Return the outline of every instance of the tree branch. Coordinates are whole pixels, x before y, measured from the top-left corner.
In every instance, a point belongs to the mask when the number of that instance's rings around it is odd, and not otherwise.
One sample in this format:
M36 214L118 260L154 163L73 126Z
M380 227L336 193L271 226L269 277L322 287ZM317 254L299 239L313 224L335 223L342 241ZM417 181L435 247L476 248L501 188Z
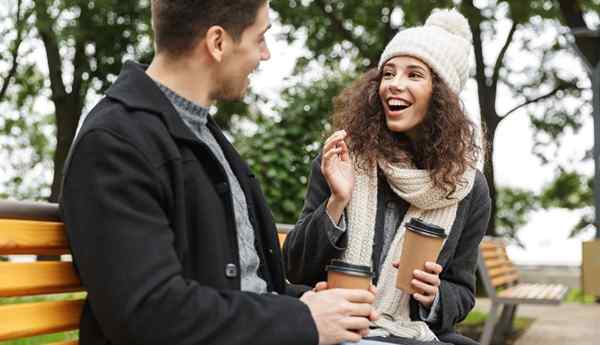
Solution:
M580 0L558 0L561 13L566 22L567 26L571 29L589 29L585 21L582 5ZM588 63L592 66L597 65L600 61L600 48L597 43L595 38L577 36L576 34L575 39L576 46L585 57Z
M511 28L504 44L499 54L494 67L493 74L491 80L491 87L494 94L496 93L499 76L500 69L503 64L503 60L510 45L512 43L513 37L517 27L517 22L513 21Z
M14 41L10 50L11 61L10 66L11 66L6 77L3 78L2 85L0 89L0 103L3 100L8 89L9 84L16 73L18 66L17 60L18 58L18 52L21 44L23 40L23 32L25 27L24 23L26 22L28 15L27 14L21 15L22 0L18 0L17 5L17 15L15 24L17 31L17 35Z
M551 91L545 94L532 99L529 99L509 111L503 116L500 118L504 119L519 109L529 105L543 100L549 98L553 96L558 92L564 90L572 88L576 88L573 84L564 82L560 82L558 86L557 86Z
M73 72L73 80L71 92L70 94L72 99L76 102L76 106L79 111L82 109L88 83L84 82L83 77L84 73L90 70L89 63L85 53L85 47L88 41L88 37L82 33L75 36L76 41L75 44L75 54L73 62L74 71ZM87 6L80 6L81 10L80 16L78 20L81 22L84 18L86 18L90 16L89 10Z
M468 18L473 38L473 44L476 63L476 79L478 87L478 96L482 117L482 122L486 123L488 130L493 131L501 119L496 112L494 98L495 100L495 91L490 87L488 78L485 72L485 63L483 55L483 49L482 34L480 25L482 21L482 16L480 10L475 7L472 0L466 0L462 2L462 10Z
M36 27L44 44L47 58L49 73L50 84L52 92L52 99L56 102L67 97L67 95L62 77L62 60L60 56L58 44L56 36L52 29L53 20L50 17L48 13L48 4L46 0L34 0L36 17Z

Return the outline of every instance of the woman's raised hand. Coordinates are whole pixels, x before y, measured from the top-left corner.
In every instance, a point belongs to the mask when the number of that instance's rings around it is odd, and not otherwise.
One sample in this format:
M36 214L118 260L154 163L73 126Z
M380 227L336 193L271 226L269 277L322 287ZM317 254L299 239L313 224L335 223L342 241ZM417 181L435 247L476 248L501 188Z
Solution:
M335 222L339 222L344 209L350 200L354 184L354 178L353 165L349 153L348 147L344 140L347 136L346 131L341 130L333 133L326 141L323 148L321 163L321 172L328 184L331 191L331 195L327 205L327 210L330 216Z

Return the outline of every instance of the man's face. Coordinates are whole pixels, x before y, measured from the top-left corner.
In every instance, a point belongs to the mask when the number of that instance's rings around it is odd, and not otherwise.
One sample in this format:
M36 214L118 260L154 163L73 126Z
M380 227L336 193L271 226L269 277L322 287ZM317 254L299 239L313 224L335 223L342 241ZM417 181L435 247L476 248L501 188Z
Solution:
M219 100L240 100L246 94L249 84L249 75L257 69L260 62L270 59L270 53L265 40L265 33L270 28L269 11L268 1L265 4L258 9L255 22L244 30L239 42L235 42L233 50L226 58L223 65L224 66L219 91L214 97Z

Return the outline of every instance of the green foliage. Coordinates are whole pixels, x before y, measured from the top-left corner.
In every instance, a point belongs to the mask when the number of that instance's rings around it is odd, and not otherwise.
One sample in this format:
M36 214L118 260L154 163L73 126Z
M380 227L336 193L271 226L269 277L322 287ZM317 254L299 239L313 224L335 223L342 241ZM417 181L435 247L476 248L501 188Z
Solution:
M593 192L592 194L593 179L574 171L567 171L560 169L558 175L552 183L545 187L540 199L542 207L546 208L557 207L572 210L581 208L591 206L593 202Z
M554 181L545 187L541 194L540 198L541 206L546 209L553 208L562 208L570 210L576 210L581 209L585 212L581 218L571 231L570 236L575 236L583 231L588 229L593 226L593 178L581 174L575 171L568 171L561 168L558 172L557 176Z
M516 239L515 235L518 230L527 223L529 212L539 209L539 202L537 198L532 192L520 189L513 189L504 187L497 190L497 197L498 209L497 216L495 220L498 234Z
M596 297L592 295L586 294L584 293L582 289L576 288L578 289L570 289L565 299L566 304L567 303L571 303L590 304L595 304L596 302Z
M69 332L57 333L53 334L37 336L23 339L7 341L0 341L0 345L40 345L54 343L69 341L78 339L78 331L71 331Z
M330 129L328 116L331 112L331 100L348 81L348 76L336 75L338 76L328 76L307 86L297 85L286 90L281 98L287 103L284 107L276 109L277 113L281 114L281 118L272 118L260 116L256 124L258 128L255 134L239 130L235 131L235 143L241 154L248 162L252 170L260 181L276 221L284 223L295 223L301 211L310 170L310 163L320 151L324 132Z
M16 2L20 2L22 16L26 19L19 22L24 42L18 52L16 69L6 93L0 100L0 147L7 163L3 167L0 181L3 185L0 193L19 199L44 199L49 197L58 133L63 132L61 140L69 142L82 110L88 102L104 91L115 80L124 60L133 58L142 61L149 62L152 53L149 8L150 0L137 1L99 0L90 1L72 0L10 0L0 8L0 32L8 34L0 36L0 77L9 73L8 67L13 56L7 53L14 44L17 24ZM40 54L49 58L46 67L40 59ZM61 168L63 156L58 158L56 170Z

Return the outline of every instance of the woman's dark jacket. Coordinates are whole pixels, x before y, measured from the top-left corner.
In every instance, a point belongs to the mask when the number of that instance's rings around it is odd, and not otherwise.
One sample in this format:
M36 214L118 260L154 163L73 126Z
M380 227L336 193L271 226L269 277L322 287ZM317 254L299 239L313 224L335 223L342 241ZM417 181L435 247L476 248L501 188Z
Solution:
M478 171L475 178L473 189L459 204L455 221L438 259L438 263L444 267L440 277L441 281L437 321L428 325L437 334L452 332L455 324L464 319L475 303L476 268L479 244L487 229L491 204L488 187L484 176ZM326 203L331 193L327 183L320 170L320 156L313 161L309 185L302 214L294 229L288 235L284 244L284 259L289 280L294 283L311 284L326 279L325 267L332 258L339 258L345 248L348 239L345 233L339 238L338 243L332 243L325 229L331 228L331 221L326 212ZM381 233L384 225L385 203L382 183L387 183L380 177L373 255L374 271L379 271L377 266L383 245ZM410 312L412 320L420 320L418 302L411 298ZM402 218L410 206L406 201L401 200L405 204Z
M261 261L259 275L267 282L270 293L262 295L240 291L239 259L231 193L224 170L209 148L189 130L170 103L140 65L129 62L103 100L88 115L79 133L66 165L61 206L75 265L88 294L81 321L80 340L81 345L167 345L317 344L319 338L308 307L296 298L285 296L287 290L274 223L256 179L213 121L209 120L208 126L220 144L245 193L251 221L256 233L256 248Z

